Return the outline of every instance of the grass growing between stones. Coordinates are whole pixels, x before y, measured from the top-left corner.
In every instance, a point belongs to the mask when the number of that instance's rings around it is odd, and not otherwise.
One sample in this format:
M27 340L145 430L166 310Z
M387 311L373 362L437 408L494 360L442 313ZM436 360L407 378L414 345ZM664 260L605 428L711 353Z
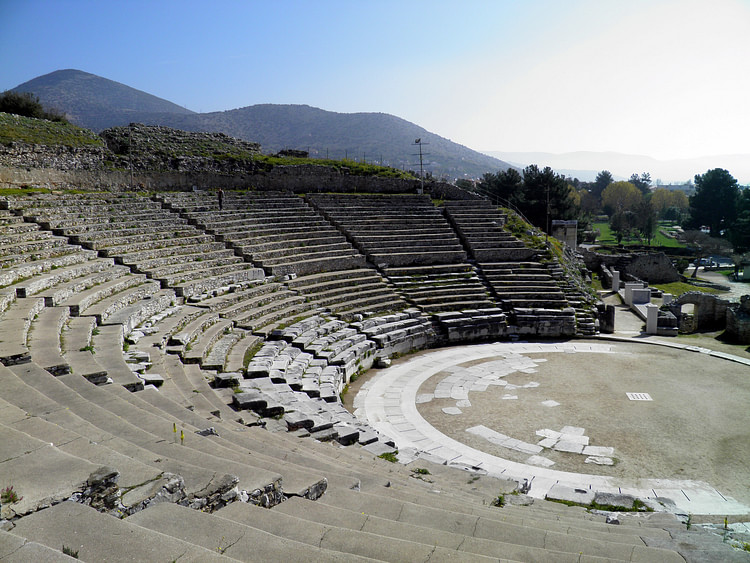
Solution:
M596 510L608 512L654 512L654 510L646 505L639 499L634 500L632 508L617 505L599 504L595 502L591 502L590 504L576 503L578 502L559 499L547 498L546 500L573 507L575 506L584 508L588 510Z
M698 286L684 282L672 282L674 283L652 284L652 287L656 288L666 293L672 294L675 298L685 293L693 291L698 291L711 294L719 294L723 293L722 291L709 287Z
M398 456L397 458L398 450L391 452L386 452L379 455L378 457L387 461L394 463L398 462Z
M257 353L262 347L264 342L262 340L257 342L250 347L246 350L243 359L243 367L246 368L251 360Z

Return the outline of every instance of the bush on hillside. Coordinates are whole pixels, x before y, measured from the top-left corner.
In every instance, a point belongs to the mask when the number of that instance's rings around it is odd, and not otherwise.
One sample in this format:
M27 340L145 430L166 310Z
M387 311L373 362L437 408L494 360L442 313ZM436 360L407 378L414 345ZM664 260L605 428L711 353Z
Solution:
M0 94L0 112L24 116L34 118L46 119L51 121L66 122L64 115L56 110L49 110L45 109L36 95L28 92L19 93L8 90Z

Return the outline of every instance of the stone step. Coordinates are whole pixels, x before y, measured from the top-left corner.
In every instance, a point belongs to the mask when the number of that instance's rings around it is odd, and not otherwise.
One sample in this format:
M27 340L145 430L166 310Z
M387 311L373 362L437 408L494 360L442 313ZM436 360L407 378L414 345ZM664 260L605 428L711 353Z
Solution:
M42 391L59 404L67 407L74 413L103 430L164 458L164 469L182 475L187 486L204 488L206 483L200 484L207 470L220 475L228 472L238 476L240 488L250 491L263 490L272 483L280 482L280 477L277 473L254 467L249 456L233 452L225 447L212 445L209 439L195 435L192 428L184 433L184 441L173 443L173 419L160 417L157 413L134 407L127 402L124 398L135 400L137 396L118 386L97 387L79 376L71 374L55 378L48 374L44 376L35 370L33 363L13 368L22 371L29 384L42 387ZM198 481L190 481L191 467L200 468ZM308 485L320 481L314 477L310 477ZM119 389L124 395L118 397L114 396Z
M278 312L283 312L281 316L277 316L272 320L278 320L279 318L286 317L289 310L297 310L301 312L305 310L305 300L302 296L295 295L290 292L278 292L279 294L276 300L233 317L238 327L251 331L271 322L266 320Z
M230 352L235 346L247 333L243 330L232 331L222 334L210 348L200 363L202 369L209 370L214 370L218 372L224 372Z
M133 515L126 520L145 529L153 530L167 536L203 546L207 550L217 550L221 555L244 561L359 561L368 560L351 553L342 553L317 545L297 541L289 538L297 535L290 531L273 530L275 533L227 519L217 515L211 515L172 504L162 503Z
M160 286L158 282L150 281L144 281L146 282L128 287L119 291L114 291L107 296L96 300L91 300L87 299L81 303L70 303L71 311L83 316L92 316L97 318L97 324L102 324L109 319L112 315L125 308L156 294L160 291ZM101 297L95 293L86 295L97 297ZM127 277L128 282L132 281L130 277ZM144 278L136 278L141 280Z
M0 364L11 365L31 361L27 345L27 337L29 329L33 320L44 308L44 299L35 297L17 298L8 308L0 319Z
M0 257L0 267L7 270L12 269L22 269L30 263L41 262L48 264L47 268L51 268L54 265L67 265L72 263L81 261L78 255L81 251L81 247L67 244L57 244L56 246L38 250L31 253L23 252L19 254L8 255Z
M93 284L89 287L82 287L77 291L65 299L60 300L64 305L70 308L71 316L79 316L97 303L121 293L122 298L130 290L143 285L147 282L145 275L133 274L120 271L121 275L108 280ZM63 296L59 295L53 296L58 298ZM153 283L150 284L155 287Z
M9 397L14 404L1 399L4 423L33 437L52 444L65 453L93 463L97 466L107 465L118 467L120 474L118 484L125 489L130 489L158 479L163 470L135 460L132 447L125 456L111 447L118 441L113 436L108 436L50 400L41 393L20 381L14 373L6 368L0 368L3 373L2 389L14 393ZM122 501L129 507L143 500L143 495L134 494Z
M105 318L101 321L97 317L97 322L100 326L106 324L118 324L123 325L123 330L125 334L129 334L134 328L139 325L148 318L172 307L175 303L176 299L174 291L170 289L166 289L151 293L141 300L137 301L130 305L120 308Z
M368 252L367 255L370 261L387 270L396 267L421 266L429 266L438 264L455 263L465 263L467 258L466 253L462 250L453 250L455 251L436 252L426 251L418 253L406 252L392 253Z
M107 256L115 256L118 263L134 266L144 269L148 269L165 257L178 256L186 260L191 259L191 255L198 255L203 254L205 259L215 256L234 255L234 251L226 247L224 243L209 240L204 242L197 242L190 239L169 239L166 244L155 244L146 249L126 252L112 252L112 248L108 250Z
M99 467L93 463L62 451L49 442L38 439L0 422L0 428L3 438L0 448L0 471L7 486L12 486L20 498L17 502L3 506L3 518L10 518L24 515L49 505L54 502L59 502L84 489L89 475Z
M145 251L175 247L209 244L217 244L215 239L212 235L197 233L191 230L154 233L148 236L136 235L125 240L119 239L115 245L113 241L107 241L106 247L101 241L95 241L89 244L89 248L100 250L100 254L104 256L125 256Z
M127 558L136 561L169 561L184 560L214 562L237 560L216 551L216 546L201 547L188 540L184 540L143 527L131 522L100 513L93 508L69 501L67 501L16 521L13 534L57 550L64 546L71 547L82 561L101 561ZM198 512L185 508L189 512Z
M87 272L82 268L78 270L81 275L65 279L61 276L56 279L48 279L43 281L44 285L49 284L47 288L42 288L42 283L29 284L23 288L24 295L35 295L44 298L47 306L57 306L74 296L101 284L130 275L130 270L123 266L116 266L106 259L91 261L92 267L92 272ZM22 287L17 287L17 292L21 291ZM68 275L74 273L69 271Z
M244 372L245 363L244 360L247 352L252 350L258 344L262 342L261 338L252 335L246 332L246 336L237 342L230 350L225 363L225 370L229 372ZM238 331L242 329L234 329Z
M71 563L72 558L56 548L51 548L5 531L0 531L0 551L4 561L12 561L25 562L30 561L50 563Z
M242 257L236 256L232 250L219 253L210 253L205 256L201 253L182 256L168 256L163 258L142 263L133 266L135 271L146 273L153 279L159 279L169 276L189 273L195 270L204 270L229 266L245 265L246 261Z
M588 530L584 528L571 530L567 525L559 527L559 531L550 530L545 527L540 529L522 524L504 522L500 513L496 519L485 515L465 514L430 506L364 493L337 489L330 491L317 502L404 523L465 535L469 537L503 542L572 554L576 556L584 555L597 556L604 554L611 559L629 561L636 559L659 561L682 561L681 556L672 551L647 547L638 535L629 536Z
M27 261L21 264L18 264L0 273L0 287L4 287L43 274L73 265L78 265L97 258L96 253L92 251L85 250L75 247L70 247L77 250L46 259L42 258L38 259L32 256L27 256Z
M45 253L56 252L61 248L69 246L67 240L62 237L54 237L49 233L45 231L38 231L36 235L32 240L20 241L18 242L10 241L0 244L0 265L12 264L21 261L25 261L23 257L30 254L37 254L44 255Z
M80 385L76 388L93 397L96 390L103 398L106 394L118 396L119 401L110 400L108 404L110 409L147 432L149 427L169 423L171 429L172 421L177 420L185 435L180 457L197 461L196 465L240 476L239 487L251 492L259 487L247 487L263 476L267 479L274 476L281 470L283 477L283 494L303 496L314 499L324 492L327 486L325 476L309 468L290 462L281 465L278 459L269 458L261 451L246 451L237 447L230 436L201 436L196 433L213 425L203 417L187 412L175 404L170 407L167 401L146 401L140 398L141 393L130 393L118 386L84 389ZM197 366L186 366L186 373L190 370L198 376L192 383L199 383L202 390L207 393L211 390ZM336 483L345 487L352 486L353 480L349 478L342 481L332 477ZM160 393L152 391L152 397L158 397ZM161 407L154 412L155 403ZM281 500L276 497L271 504ZM193 451L184 452L188 448Z
M114 262L110 259L93 258L89 260L83 261L67 266L59 267L43 272L39 272L35 274L28 279L15 284L15 291L19 297L29 297L59 285L73 280L109 270L114 267Z
M281 276L290 274L303 275L334 270L344 270L362 268L365 264L365 257L359 254L355 251L344 253L338 253L315 258L305 257L287 262L283 261L270 265L264 263L264 267L273 275Z
M219 314L214 312L202 312L202 313L192 317L190 321L183 326L177 331L172 332L169 337L167 344L174 346L179 346L183 349L197 338L203 332L209 327L220 320Z
M242 244L243 252L250 254L269 252L290 248L303 247L315 247L323 245L338 244L345 242L345 238L339 233L335 229L331 228L329 232L305 232L298 234L291 233L283 239L276 241L260 241L256 243L246 244Z
M161 282L164 286L173 288L178 296L187 297L198 295L210 290L225 286L253 280L263 279L265 275L262 269L254 267L247 263L241 262L212 267L207 264L196 263L201 267L170 273L165 273L162 277L153 272L149 274Z
M364 556L383 561L454 560L458 554L452 549L426 542L415 536L408 539L391 536L384 536L361 530L356 530L349 526L339 526L321 523L272 510L264 514L260 508L236 504L228 506L217 512L217 516L248 526L314 546L326 548L333 551ZM486 561L486 558L464 550L460 557L462 561Z
M199 242L215 240L213 236L197 231L192 227L187 225L177 229L166 231L156 231L149 229L142 231L135 230L127 234L113 234L109 232L95 233L97 232L88 233L84 240L85 247L99 251L103 256L115 255L128 252L130 248L136 249L140 247L147 248L162 244L166 241L173 241L182 245L182 240ZM79 237L70 237L74 240Z
M33 323L33 330L29 331L28 345L32 360L53 375L62 375L70 372L70 364L63 356L61 348L61 335L63 328L71 313L67 307L47 307L40 311L37 318Z
M97 353L96 360L116 385L121 385L130 391L141 391L144 386L143 380L136 376L130 369L123 356L123 350L124 340L123 329L121 325L106 325L97 328L92 337L93 346Z
M299 519L326 525L376 534L383 537L422 542L457 551L455 557L460 558L465 553L469 553L517 561L545 560L576 563L581 555L548 550L543 547L532 547L520 545L514 542L504 542L500 540L467 537L463 534L393 520L320 503L312 504L304 499L291 499L274 508L272 512L285 514ZM613 561L605 556L599 557L589 556L585 561ZM218 511L219 515L238 510L231 505Z
M181 357L184 363L193 363L202 364L215 344L223 337L227 335L233 326L233 321L229 320L221 320L204 330L197 340L191 344L191 349L184 351Z

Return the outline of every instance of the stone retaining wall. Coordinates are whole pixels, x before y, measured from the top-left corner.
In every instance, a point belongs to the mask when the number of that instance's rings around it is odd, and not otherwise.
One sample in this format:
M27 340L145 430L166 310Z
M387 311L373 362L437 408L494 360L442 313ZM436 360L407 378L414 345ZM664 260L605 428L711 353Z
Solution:
M602 254L583 249L580 250L587 268L593 271L599 271L602 265L610 269L614 269L650 283L670 283L681 280L680 275L672 264L670 259L662 252L634 253L614 255Z

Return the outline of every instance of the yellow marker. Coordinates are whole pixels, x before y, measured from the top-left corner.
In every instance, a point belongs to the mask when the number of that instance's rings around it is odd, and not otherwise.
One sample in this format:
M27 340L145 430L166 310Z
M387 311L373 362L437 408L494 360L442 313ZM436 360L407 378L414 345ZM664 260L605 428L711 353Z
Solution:
M184 433L181 429L180 434L180 439L182 445L184 442Z
M173 422L173 432L176 433L177 431L176 427L176 423Z

